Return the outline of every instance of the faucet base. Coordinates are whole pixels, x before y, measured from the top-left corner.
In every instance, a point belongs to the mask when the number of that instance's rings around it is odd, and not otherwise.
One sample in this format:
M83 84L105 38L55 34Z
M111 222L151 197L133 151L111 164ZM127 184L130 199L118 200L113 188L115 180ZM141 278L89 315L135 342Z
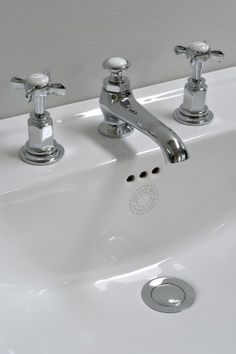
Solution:
M125 137L129 135L133 132L134 128L126 123L123 122L119 120L119 121L114 124L115 123L107 122L105 119L98 127L98 132L104 136L112 138L120 138Z
M181 123L186 125L197 126L201 126L207 124L211 122L214 116L212 112L212 110L211 112L205 104L204 109L203 111L192 112L185 109L184 109L182 105L179 108L174 111L173 116L175 120Z
M54 140L53 141L53 146L50 147L45 149L41 149L33 148L29 146L28 142L20 149L19 153L19 157L25 162L32 165L42 165L40 166L53 164L55 163L63 157L64 153L64 148Z

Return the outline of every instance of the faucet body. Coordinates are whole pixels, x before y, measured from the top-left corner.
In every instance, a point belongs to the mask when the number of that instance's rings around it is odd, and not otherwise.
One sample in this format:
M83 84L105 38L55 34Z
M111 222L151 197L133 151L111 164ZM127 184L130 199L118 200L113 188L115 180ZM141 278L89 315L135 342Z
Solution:
M128 78L123 76L114 79L114 74L109 77L104 79L104 86L101 92L100 99L100 106L104 116L104 120L100 125L98 129L101 134L110 137L120 138L132 133L133 129L137 129L155 141L161 148L167 162L174 163L183 161L188 159L189 155L183 142L180 138L174 131L164 124L137 102L130 88L130 84Z

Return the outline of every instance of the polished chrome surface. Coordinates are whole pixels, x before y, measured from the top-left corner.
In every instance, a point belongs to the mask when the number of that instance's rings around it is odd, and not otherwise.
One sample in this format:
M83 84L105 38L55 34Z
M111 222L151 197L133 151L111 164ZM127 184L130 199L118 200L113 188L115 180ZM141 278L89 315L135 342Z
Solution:
M45 98L49 95L65 95L65 87L59 83L52 83L48 72L43 73L45 74L39 73L32 74L29 78L24 79L13 77L11 81L14 88L24 88L26 93L26 100L29 102L33 101L34 109L28 120L28 134L29 138L25 145L21 149L19 153L20 158L25 162L35 165L46 165L54 163L60 159L64 155L64 150L62 146L55 141L53 131L53 122L49 113L45 109Z
M115 83L122 84L124 80L123 73L123 71L127 70L130 66L130 64L128 60L124 58L116 57L112 57L107 59L103 62L103 68L106 70L110 70L110 72L111 74L109 78L109 82Z
M180 279L172 277L163 277L159 278L155 278L151 280L145 284L142 290L142 298L146 305L155 310L160 312L169 313L175 313L180 312L190 307L194 303L196 295L194 290L191 285L184 281Z
M29 145L28 142L20 149L19 154L20 157L23 161L33 165L47 165L52 164L56 162L62 158L64 154L64 148L54 140L53 142L53 146L47 149L43 150L32 149Z
M160 121L136 101L130 88L130 83L127 77L123 76L123 71L130 66L129 62L125 59L121 58L110 58L103 63L104 68L109 69L111 73L110 77L104 79L104 83L100 98L100 106L104 116L104 121L99 125L98 130L102 135L114 138L119 138L124 137L131 133L135 127L137 129L151 138L160 146L168 162L174 163L186 160L189 156L186 148L183 142L176 133Z
M185 300L186 296L185 292L179 287L175 285L171 284L163 284L153 289L152 294L152 300L160 306L169 307L174 307L178 306L183 303L184 299Z
M177 55L185 54L193 69L192 75L188 80L184 88L184 96L183 103L174 113L174 118L178 121L184 124L191 125L203 125L209 123L213 118L213 114L208 108L206 104L207 86L205 79L200 75L202 75L203 63L211 58L215 57L219 58L223 58L224 56L223 52L216 50L211 50L211 49L208 43L199 41L194 43L187 47L178 45L173 49Z

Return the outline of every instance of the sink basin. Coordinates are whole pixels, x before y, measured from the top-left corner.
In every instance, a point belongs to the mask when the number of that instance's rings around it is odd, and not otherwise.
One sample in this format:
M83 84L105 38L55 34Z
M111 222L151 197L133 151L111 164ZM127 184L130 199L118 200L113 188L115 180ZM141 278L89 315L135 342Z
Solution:
M185 142L192 158L180 164L166 164L160 149L152 140L137 131L125 139L112 139L101 136L96 130L102 118L97 99L59 107L50 110L55 123L55 137L65 147L65 156L57 164L43 167L28 165L18 158L18 151L27 139L26 115L0 121L0 140L1 169L0 180L0 354L7 354L188 354L234 354L236 345L235 328L236 308L230 301L236 296L235 272L236 181L236 124L234 104L236 88L236 68L230 68L205 75L209 86L208 105L215 115L214 121L208 125L200 127L183 126L172 119L172 112L181 104L185 79L178 80L135 90L135 95L142 104L176 132ZM150 279L165 276L177 277L189 283L195 289L196 299L191 307L180 313L160 313L149 308L142 300L141 292L143 287Z

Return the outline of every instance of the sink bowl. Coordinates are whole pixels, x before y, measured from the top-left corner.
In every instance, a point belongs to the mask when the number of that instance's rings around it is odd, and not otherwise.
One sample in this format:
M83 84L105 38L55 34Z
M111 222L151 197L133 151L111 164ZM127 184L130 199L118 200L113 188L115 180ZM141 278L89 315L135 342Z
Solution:
M236 91L236 68L230 68L205 75L209 86L208 106L216 115L212 124L200 127L183 126L173 120L172 113L181 102L185 80L183 79L135 90L135 94L140 103L173 129L186 142L191 158L182 164L165 164L160 148L150 139L137 131L125 139L112 139L103 137L96 130L102 118L96 99L55 108L50 110L55 123L55 137L65 148L65 157L55 165L41 167L24 164L18 157L18 151L27 139L26 115L15 117L1 121L0 140L1 169L0 180L0 354L157 354L212 354L235 354L236 341L234 333L236 313L235 306L228 301L236 296L235 274L236 178L235 158L236 144L236 121L234 111L234 95ZM196 299L191 307L180 313L160 313L149 308L142 300L141 292L144 285L151 279L164 276L176 277L188 282L195 289Z

